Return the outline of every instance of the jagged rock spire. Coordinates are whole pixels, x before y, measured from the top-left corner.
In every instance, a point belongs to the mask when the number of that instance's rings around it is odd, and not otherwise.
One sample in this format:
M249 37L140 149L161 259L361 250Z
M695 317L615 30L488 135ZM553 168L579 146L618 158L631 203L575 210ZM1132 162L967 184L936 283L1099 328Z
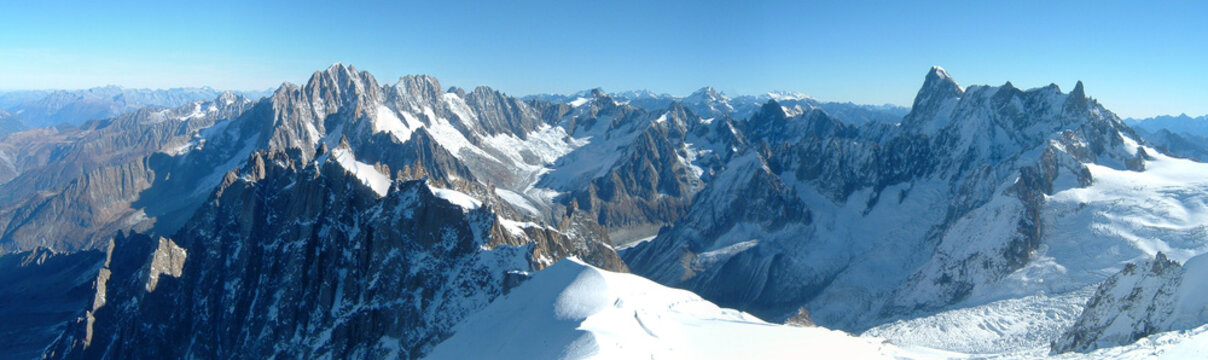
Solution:
M951 99L957 99L964 95L964 89L958 85L945 69L934 65L929 71L922 86L916 96L911 111L902 121L902 126L910 128L918 128L936 115L943 103Z

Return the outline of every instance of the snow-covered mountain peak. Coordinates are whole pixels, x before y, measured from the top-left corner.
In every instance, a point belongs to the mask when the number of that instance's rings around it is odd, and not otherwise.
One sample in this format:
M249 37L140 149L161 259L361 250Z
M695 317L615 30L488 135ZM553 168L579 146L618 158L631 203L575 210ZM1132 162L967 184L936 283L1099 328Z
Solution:
M765 93L763 96L767 98L783 102L786 101L798 101L811 100L812 98L805 94L800 92L784 90L778 90Z
M235 102L246 101L246 99L244 96L234 93L230 91L223 91L216 100L226 105L234 104Z
M959 96L964 90L946 70L938 66L933 66L929 71L925 78L923 89L940 92L947 92Z
M943 79L952 80L952 78L946 70L940 66L937 65L930 68L928 78L933 76L937 78Z
M685 98L684 97L684 102L692 103L709 102L726 102L730 99L717 91L711 86L706 86L694 92Z
M652 99L671 98L671 96L667 94L659 94L647 89L643 89L641 90L635 90L625 91L614 93L614 97L633 100L634 99Z

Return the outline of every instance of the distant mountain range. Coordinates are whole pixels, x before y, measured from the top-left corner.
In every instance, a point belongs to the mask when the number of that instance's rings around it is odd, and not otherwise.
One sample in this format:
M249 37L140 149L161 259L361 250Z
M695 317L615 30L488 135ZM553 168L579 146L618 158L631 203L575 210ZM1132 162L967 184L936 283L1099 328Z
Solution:
M771 100L776 101L793 113L801 113L813 109L821 109L851 125L859 125L871 122L896 123L911 110L907 107L892 105L860 105L847 102L824 102L813 99L804 94L788 91L775 91L757 95L746 95L731 97L719 92L711 87L704 87L685 97L677 97L667 94L659 94L647 90L627 91L608 93L609 96L628 105L651 110L665 109L673 103L679 103L700 116L707 118L727 116L737 119L747 119L764 104ZM599 88L566 95L556 94L529 95L523 98L530 100L535 99L556 103L571 103L589 98L592 91L603 92Z
M1208 161L1208 115L1197 117L1192 117L1185 114L1175 116L1160 116L1151 118L1137 119L1131 118L1125 119L1125 123L1137 130L1154 146L1160 148L1178 156L1203 161Z
M1 326L0 353L45 358L450 358L731 357L1004 358L1072 357L1159 351L1149 344L1127 345L1144 336L1186 339L1206 327L1194 300L1204 289L1179 285L1203 272L1208 195L1208 165L1178 155L1135 130L1089 95L1080 81L1071 88L961 85L940 66L928 70L910 108L827 103L788 91L731 98L708 87L682 98L641 91L514 97L484 86L468 90L444 86L432 76L408 75L388 84L350 66L337 64L313 73L305 84L284 84L265 98L222 92L203 100L151 96L144 101L183 101L177 106L148 106L71 126L30 129L0 137L0 275L0 316L21 321ZM34 101L72 110L75 103L51 92ZM1172 311L1137 319L1147 307ZM1139 299L1130 293L1167 295Z
M0 92L0 109L6 111L8 116L0 113L0 135L24 129L37 128L61 125L77 125L88 120L95 120L108 118L149 106L162 107L177 107L193 101L211 100L224 92L210 88L134 89L117 86L106 86L80 90L23 90ZM236 91L236 93L250 98L257 99L269 94L271 90L264 91Z
M1192 117L1186 114L1181 114L1176 116L1166 115L1149 118L1128 118L1124 120L1126 124L1135 128L1143 129L1151 133L1164 129L1175 133L1193 135L1201 137L1208 137L1208 115L1197 117Z

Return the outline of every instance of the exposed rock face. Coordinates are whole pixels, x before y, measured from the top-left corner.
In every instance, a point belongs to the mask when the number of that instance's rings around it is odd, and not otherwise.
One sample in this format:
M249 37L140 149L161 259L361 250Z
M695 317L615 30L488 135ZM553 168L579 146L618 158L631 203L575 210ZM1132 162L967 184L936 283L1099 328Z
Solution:
M212 101L199 102L172 109L143 109L111 119L89 122L77 127L62 129L40 129L10 135L0 140L0 154L24 154L20 157L7 157L5 163L13 170L10 177L0 177L0 252L24 250L39 246L65 251L100 248L114 231L128 229L147 230L156 223L146 214L153 212L135 204L156 181L174 172L189 185L195 185L205 169L173 169L154 159L167 153L184 151L204 144L203 130L243 112L250 106L249 100L225 93ZM211 151L236 151L219 149L233 144L216 143ZM181 192L192 192L195 188L180 188ZM205 200L203 192L196 201ZM188 197L178 192L177 197Z
M1208 257L1202 255L1191 259L1183 267L1160 253L1155 258L1129 265L1103 282L1087 303L1077 322L1051 345L1052 353L1077 352L1087 352L1099 348L1130 344L1146 336L1166 331L1191 329L1208 322L1208 285L1204 280L1208 278Z
M697 203L711 206L694 206L681 222L663 232L653 241L639 245L625 254L627 263L636 271L653 280L690 289L722 306L742 308L753 313L775 313L795 304L792 294L786 293L784 287L792 287L799 291L811 291L797 286L802 282L778 277L786 262L796 264L796 260L787 256L776 256L777 249L764 249L792 243L787 239L809 234L810 214L793 189L781 182L756 153L749 152L733 160L713 184L697 196ZM741 235L753 229L765 229L782 233L782 238L748 238ZM664 239L701 239L697 241L668 241ZM725 188L714 184L729 184Z
M695 163L712 164L718 168L722 165L721 156L729 157L729 152L719 154L709 151L702 152L698 145L688 142L696 140L691 132L695 130L706 133L712 130L703 124L697 123L695 117L680 106L658 114L649 114L646 119L625 119L631 121L652 121L636 135L630 144L618 150L620 157L602 176L592 179L584 189L571 193L572 208L592 213L600 224L619 229L667 225L682 216L696 191L703 187L705 175L711 176L715 168L702 169Z
M543 123L541 117L534 110L519 99L509 97L502 93L481 85L468 94L459 94L470 108L479 110L481 114L478 123L488 135L515 134L521 139L526 139L529 133L538 130Z
M147 292L153 292L161 275L165 275L175 277L181 277L184 264L187 258L187 251L171 240L162 237L158 239L158 245L152 256L149 266L148 279L146 286Z
M706 122L681 105L673 104L668 109L651 112L619 103L601 92L595 91L590 99L582 98L583 102L561 114L559 125L569 129L572 137L594 140L559 159L554 170L543 177L536 185L570 193L557 200L571 211L582 211L610 230L614 242L621 243L653 235L659 227L670 224L682 215L693 197L742 145L729 118Z
M384 197L362 183L358 176L329 156L316 163L296 163L288 153L254 154L242 171L229 173L211 199L171 240L152 241L141 234L118 240L120 252L113 255L143 265L111 269L106 290L97 295L106 300L53 346L48 356L53 358L106 357L136 358L257 356L316 357L417 357L446 336L455 323L504 292L512 274L540 269L551 260L574 254L616 271L625 269L618 256L601 243L573 239L557 231L502 221L487 207L468 205L420 180L393 183ZM133 240L146 246L121 246Z

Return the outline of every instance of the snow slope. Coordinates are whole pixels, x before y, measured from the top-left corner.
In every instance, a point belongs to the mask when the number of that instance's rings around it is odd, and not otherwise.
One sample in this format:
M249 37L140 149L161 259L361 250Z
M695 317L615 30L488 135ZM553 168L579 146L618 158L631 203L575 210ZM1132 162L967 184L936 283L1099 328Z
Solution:
M989 301L1041 292L1064 293L1099 283L1130 263L1152 259L1159 252L1180 263L1208 251L1204 236L1208 231L1208 164L1165 156L1151 148L1126 143L1125 147L1140 148L1150 155L1143 171L1117 169L1093 163L1085 164L1094 182L1088 187L1062 186L1061 182L1072 181L1063 174L1057 178L1055 187L1066 188L1046 197L1041 215L1044 223L1045 239L1027 265L1009 274L990 286L974 291L965 304L975 305Z
M953 309L925 317L891 322L866 331L861 335L884 338L896 344L928 347L974 354L1001 354L1028 350L1045 354L1051 342L1072 325L1082 311L1086 301L1093 292L1093 287L1081 290L1059 295L1038 294L1020 298L1005 299L983 305Z
M455 359L478 358L488 354L493 359L624 359L657 358L712 359L840 358L851 359L941 358L961 355L920 348L904 349L875 338L856 337L842 332L815 327L796 327L767 323L747 313L721 308L687 291L668 288L634 275L609 272L592 267L572 258L558 263L533 275L531 279L458 325L454 336L437 346L429 355L428 359Z
M1170 360L1179 359L1202 359L1208 351L1208 324L1191 330L1165 332L1141 339L1132 344L1122 346L1100 349L1090 353L1068 353L1047 357L1053 359L1152 359ZM1003 359L1012 358L1038 358L1044 356L1036 354L1020 354L1012 357L999 357Z
M385 196L390 188L391 181L389 177L376 169L372 165L357 161L354 154L346 148L337 148L332 151L332 156L344 169L353 174L376 193L380 196Z
M768 323L746 313L717 306L689 292L665 287L637 276L600 270L571 257L532 275L530 279L457 325L453 336L435 347L427 359L465 359L469 358L520 359L886 359L1195 359L1208 349L1208 325L1189 330L1158 333L1127 345L1100 349L1087 353L1049 354L1047 344L1040 344L1055 331L1044 317L1059 317L1067 324L1071 305L1087 297L1086 291L1062 295L1011 299L972 308L958 309L930 317L895 323L874 329L859 337L819 327L797 327ZM964 346L966 351L939 350L928 345L952 349ZM1014 314L1028 315L1018 319Z
M1082 273L1098 273L1097 280L1116 271L1129 262L1151 258L1158 252L1162 252L1172 259L1183 262L1195 255L1208 251L1208 244L1202 239L1208 231L1208 186L1208 164L1168 157L1151 148L1143 148L1153 158L1145 163L1145 171L1118 170L1094 164L1086 164L1095 180L1092 186L1061 191L1048 198L1048 214L1056 229L1065 228L1090 229L1104 241L1089 242L1079 241L1085 235L1064 233L1052 233L1047 241L1050 247L1048 253L1055 258L1076 278L1082 277ZM1069 228L1067 224L1080 224Z
M464 193L455 190L439 188L429 186L429 189L433 192L436 197L443 199L466 210L473 210L482 206L481 202L474 198Z

